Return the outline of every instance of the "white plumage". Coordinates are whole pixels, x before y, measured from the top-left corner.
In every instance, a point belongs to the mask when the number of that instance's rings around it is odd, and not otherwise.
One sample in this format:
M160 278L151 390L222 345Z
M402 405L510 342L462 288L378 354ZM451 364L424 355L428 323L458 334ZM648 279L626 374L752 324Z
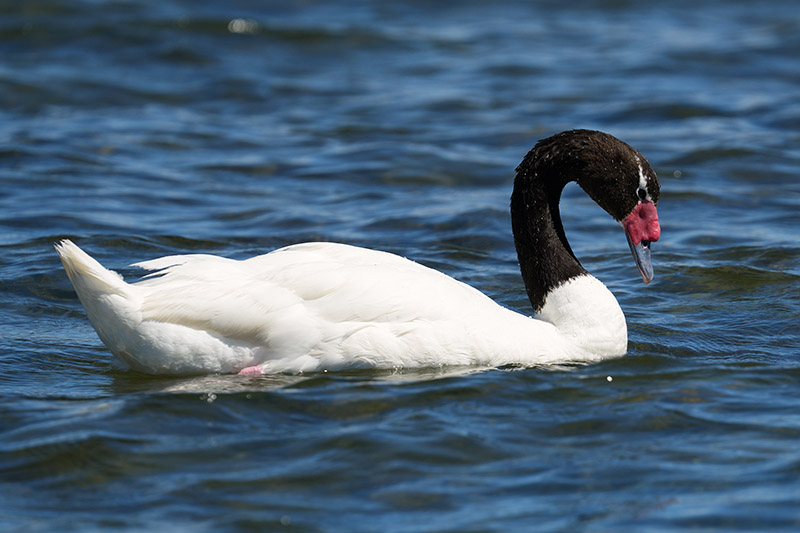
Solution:
M55 247L100 338L121 361L134 370L149 374L172 375L238 372L246 368L267 373L311 371L357 367L398 368L461 365L543 364L593 360L625 354L627 340L624 316L612 294L598 280L586 274L554 290L538 321L500 306L479 291L437 271L389 253L333 243L310 243L294 245L242 261L206 255L169 256L133 265L154 271L140 282L129 284L90 257L67 239Z

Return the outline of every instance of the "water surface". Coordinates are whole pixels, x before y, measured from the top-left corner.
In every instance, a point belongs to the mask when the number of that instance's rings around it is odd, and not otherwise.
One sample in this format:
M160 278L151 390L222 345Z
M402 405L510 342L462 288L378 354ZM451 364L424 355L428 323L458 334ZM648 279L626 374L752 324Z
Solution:
M680 3L658 6L629 2L477 2L445 7L421 3L319 3L50 1L0 7L0 525L6 530L159 530L444 531L795 530L800 527L800 276L798 235L800 228L800 12L793 1ZM645 154L660 176L662 239L653 247L656 281L642 287L619 227L575 186L568 187L561 206L568 236L582 263L613 290L628 317L630 343L627 357L584 367L339 372L297 376L154 378L117 370L87 320L50 245L70 237L109 267L133 277L126 264L165 254L199 252L242 258L306 239L339 241L397 252L468 282L508 307L529 314L510 233L508 204L514 168L537 139L574 127L602 129L629 142Z

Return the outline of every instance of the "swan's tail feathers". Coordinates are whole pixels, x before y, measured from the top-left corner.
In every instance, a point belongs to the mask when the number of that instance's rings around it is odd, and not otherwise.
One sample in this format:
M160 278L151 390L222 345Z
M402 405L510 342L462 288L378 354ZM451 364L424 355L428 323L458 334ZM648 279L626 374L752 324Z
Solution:
M107 269L69 240L63 240L54 246L60 258L64 268L82 303L86 306L87 299L93 299L100 295L107 294L115 294L124 297L128 295L130 288L117 273Z
M120 275L107 269L69 240L64 240L54 245L56 250L92 325L99 337L124 366L132 366L136 361L130 357L131 347L138 338L136 328L141 322L141 298L136 287L125 283Z

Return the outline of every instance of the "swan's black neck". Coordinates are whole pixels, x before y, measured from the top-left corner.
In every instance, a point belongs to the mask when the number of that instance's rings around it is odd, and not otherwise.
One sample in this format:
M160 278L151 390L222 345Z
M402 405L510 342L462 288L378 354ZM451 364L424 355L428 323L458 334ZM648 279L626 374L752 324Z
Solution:
M636 207L642 194L654 203L658 200L659 185L654 172L646 160L639 152L613 136L598 131L582 130L570 130L539 141L518 167L511 200L512 227L522 274L528 295L535 311L540 311L549 292L569 280L587 273L574 255L566 238L559 213L559 201L565 185L574 180L604 209L619 222Z
M512 227L522 275L528 296L535 312L540 311L549 292L565 282L576 277L587 273L575 256L566 238L559 212L559 201L564 187L569 180L562 174L543 175L535 170L531 159L536 156L533 149L518 168L511 200L511 215Z

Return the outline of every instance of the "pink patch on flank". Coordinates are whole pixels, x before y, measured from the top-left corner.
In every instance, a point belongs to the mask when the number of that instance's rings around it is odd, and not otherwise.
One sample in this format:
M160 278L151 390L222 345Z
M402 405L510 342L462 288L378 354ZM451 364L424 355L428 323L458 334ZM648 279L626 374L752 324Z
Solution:
M243 369L238 372L238 375L261 375L262 373L260 366L251 366Z
M623 226L630 237L634 245L639 245L642 240L653 241L657 241L660 236L660 228L657 211L655 205L648 201L646 202L640 202L633 210L623 221Z

